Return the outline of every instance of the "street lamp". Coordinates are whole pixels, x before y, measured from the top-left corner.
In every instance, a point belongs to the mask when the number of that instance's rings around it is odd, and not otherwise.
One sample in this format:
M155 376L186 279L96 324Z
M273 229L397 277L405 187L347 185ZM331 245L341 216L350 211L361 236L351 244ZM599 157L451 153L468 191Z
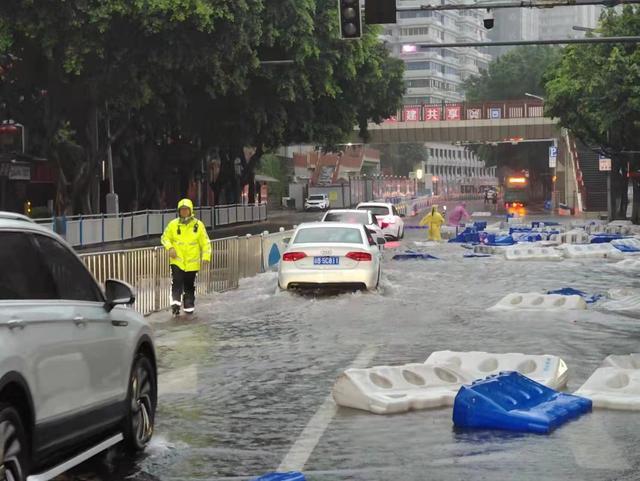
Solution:
M528 93L523 94L528 97L534 98L540 100L544 102L546 100L543 97L536 95Z

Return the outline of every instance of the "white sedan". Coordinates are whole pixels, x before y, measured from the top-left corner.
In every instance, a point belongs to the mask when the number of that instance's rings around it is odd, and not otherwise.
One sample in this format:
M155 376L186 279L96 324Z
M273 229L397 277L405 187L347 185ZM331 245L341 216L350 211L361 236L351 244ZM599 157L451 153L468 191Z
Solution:
M385 235L378 222L376 216L369 211L349 209L332 209L325 213L322 219L322 222L340 222L354 224L361 224L372 233L374 240L385 239Z
M377 217L378 222L384 233L385 237L397 240L404 238L404 221L394 205L389 203L367 202L358 204L356 208L358 210L367 210L373 212L371 213Z
M358 224L317 222L301 224L295 231L279 265L278 284L281 289L332 288L355 290L365 289L372 290L376 289L379 283L381 272L381 254L377 243L363 225Z

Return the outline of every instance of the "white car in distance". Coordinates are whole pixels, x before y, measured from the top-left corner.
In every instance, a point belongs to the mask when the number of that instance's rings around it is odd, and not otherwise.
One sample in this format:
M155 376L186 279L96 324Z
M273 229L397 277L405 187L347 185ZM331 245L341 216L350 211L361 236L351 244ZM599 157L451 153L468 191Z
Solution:
M310 194L306 200L304 207L305 211L318 210L328 210L330 206L330 202L327 194Z
M377 218L379 224L386 238L397 240L404 238L404 222L402 218L404 216L399 213L394 205L389 203L367 202L358 204L356 208L358 210L366 210L371 211L373 215Z
M278 284L281 289L308 289L331 288L349 290L375 290L378 286L381 273L381 255L378 244L364 226L360 224L317 222L301 224L295 231L281 259L278 274Z
M369 230L376 242L380 239L386 241L384 233L379 225L376 217L369 211L349 209L333 209L325 213L322 219L322 222L340 222L358 224L364 225L367 230ZM382 244L378 242L378 243L382 249Z

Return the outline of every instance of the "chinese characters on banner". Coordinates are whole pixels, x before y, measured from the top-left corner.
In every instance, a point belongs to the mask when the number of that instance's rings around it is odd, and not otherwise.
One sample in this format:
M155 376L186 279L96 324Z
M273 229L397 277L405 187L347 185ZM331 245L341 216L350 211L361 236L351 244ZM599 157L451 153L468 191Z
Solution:
M420 106L404 106L403 111L403 121L408 122L420 121Z
M450 121L461 120L462 106L458 104L449 104L445 106L445 120Z
M441 105L424 105L424 121L437 121L441 120Z

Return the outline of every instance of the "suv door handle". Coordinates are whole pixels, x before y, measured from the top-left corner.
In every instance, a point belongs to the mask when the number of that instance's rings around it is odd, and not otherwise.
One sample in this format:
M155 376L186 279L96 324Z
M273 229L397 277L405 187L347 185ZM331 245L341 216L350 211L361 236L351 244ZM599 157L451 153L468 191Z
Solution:
M12 319L7 322L7 325L11 330L16 329L20 329L20 330L24 329L25 325L24 321L19 319Z
M87 323L83 317L79 316L73 319L75 325L79 327L85 327Z

